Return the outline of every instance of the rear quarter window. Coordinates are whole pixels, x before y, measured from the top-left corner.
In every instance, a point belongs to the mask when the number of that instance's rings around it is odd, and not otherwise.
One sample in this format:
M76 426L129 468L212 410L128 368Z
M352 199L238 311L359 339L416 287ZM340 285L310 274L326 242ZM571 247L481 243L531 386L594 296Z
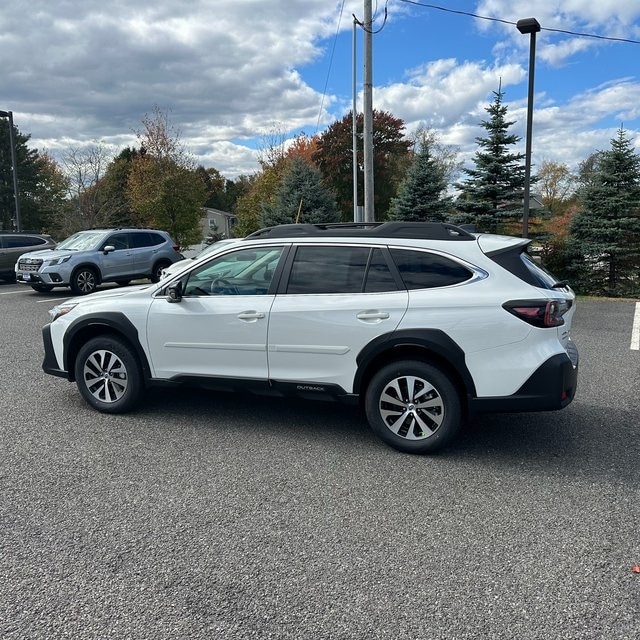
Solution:
M403 281L407 289L419 289L449 286L461 283L472 278L473 274L468 268L446 257L425 251L418 251L402 249L391 249L391 254Z

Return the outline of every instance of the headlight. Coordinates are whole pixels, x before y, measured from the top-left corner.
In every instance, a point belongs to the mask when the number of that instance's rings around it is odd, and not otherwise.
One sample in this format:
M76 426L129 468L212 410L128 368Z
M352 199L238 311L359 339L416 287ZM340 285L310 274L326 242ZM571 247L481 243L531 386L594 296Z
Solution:
M52 322L58 318L68 313L76 307L78 303L61 303L63 304L57 305L48 311Z
M46 261L46 265L49 266L53 266L61 264L69 260L71 256L64 256L60 258L53 259Z

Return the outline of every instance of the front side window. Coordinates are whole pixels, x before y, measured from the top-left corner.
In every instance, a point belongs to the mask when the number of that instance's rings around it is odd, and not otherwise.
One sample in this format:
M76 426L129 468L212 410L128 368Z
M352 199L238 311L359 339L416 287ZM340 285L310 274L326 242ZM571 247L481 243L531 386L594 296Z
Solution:
M401 249L390 249L393 259L399 271L406 288L410 290L415 289L431 288L455 285L470 279L474 275L468 268L446 257L425 251L420 251Z
M184 289L184 296L188 297L199 296L224 295L266 295L269 291L274 274L283 251L283 247L261 247L254 249L243 249L217 257L193 270L188 276Z
M129 233L122 232L111 235L104 243L103 248L107 246L111 246L115 247L115 250L121 250L129 248Z

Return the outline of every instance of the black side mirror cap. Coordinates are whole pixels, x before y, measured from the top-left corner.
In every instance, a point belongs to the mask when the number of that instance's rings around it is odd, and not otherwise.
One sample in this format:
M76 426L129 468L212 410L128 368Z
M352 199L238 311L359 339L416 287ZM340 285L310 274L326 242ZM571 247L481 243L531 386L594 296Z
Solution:
M173 303L180 302L182 298L183 290L183 286L181 281L177 281L169 285L166 290L167 296L167 302Z

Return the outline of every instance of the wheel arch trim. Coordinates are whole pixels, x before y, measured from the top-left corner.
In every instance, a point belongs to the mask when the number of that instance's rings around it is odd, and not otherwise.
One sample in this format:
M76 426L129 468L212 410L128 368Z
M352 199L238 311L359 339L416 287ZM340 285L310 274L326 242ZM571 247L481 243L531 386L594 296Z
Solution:
M71 364L85 340L81 340L83 336L89 339L107 334L121 336L132 346L137 356L142 368L144 379L148 381L151 377L150 365L146 353L141 345L137 328L125 315L119 312L105 312L85 315L70 324L63 338L63 365L68 374L69 380L75 380L74 368Z
M401 355L401 350L416 350L410 357L417 359L432 354L439 361L445 362L455 373L459 378L467 398L474 398L476 394L475 384L467 366L464 352L458 344L445 333L438 329L408 329L390 333L379 336L366 345L356 357L357 367L353 388L354 393L361 394L364 386L372 374L371 368L376 362L396 359L393 352L397 353L398 359L407 359L406 353Z

